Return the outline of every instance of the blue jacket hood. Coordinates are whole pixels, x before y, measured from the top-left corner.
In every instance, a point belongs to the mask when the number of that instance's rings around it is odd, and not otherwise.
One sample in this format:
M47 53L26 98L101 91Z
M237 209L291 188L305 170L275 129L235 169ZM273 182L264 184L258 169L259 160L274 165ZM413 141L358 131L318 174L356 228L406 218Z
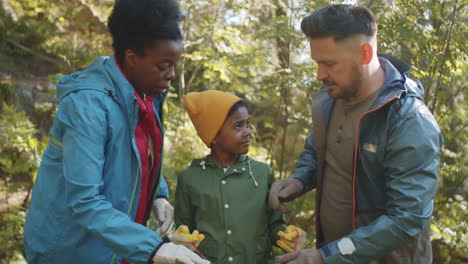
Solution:
M121 102L130 102L135 99L133 95L134 88L132 85L121 72L117 63L114 57L101 56L94 60L93 63L81 71L62 77L57 84L57 100L60 102L63 98L71 93L81 90L96 90L107 94ZM158 110L160 110L159 104L162 103L167 95L169 89L164 93L154 98L154 103ZM116 82L120 85L115 85Z
M75 92L79 90L95 90L100 91L106 93L110 90L115 92L114 87L112 84L112 81L107 71L104 66L107 61L112 59L108 57L98 57L93 63L83 70L66 76L62 77L57 84L57 100L60 101L67 95L71 93Z

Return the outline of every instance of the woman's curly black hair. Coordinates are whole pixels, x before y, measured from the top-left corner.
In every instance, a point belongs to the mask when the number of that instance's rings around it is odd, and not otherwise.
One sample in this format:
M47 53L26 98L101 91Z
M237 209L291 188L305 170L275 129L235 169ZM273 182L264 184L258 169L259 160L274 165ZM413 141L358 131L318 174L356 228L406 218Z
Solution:
M178 24L182 19L182 14L177 2L174 0L116 0L113 10L108 21L108 25L113 41L113 48L116 54L117 59L122 65L124 62L123 58L126 50L131 49L139 55L144 55L145 49L153 46L155 41L160 40L182 40L182 35Z

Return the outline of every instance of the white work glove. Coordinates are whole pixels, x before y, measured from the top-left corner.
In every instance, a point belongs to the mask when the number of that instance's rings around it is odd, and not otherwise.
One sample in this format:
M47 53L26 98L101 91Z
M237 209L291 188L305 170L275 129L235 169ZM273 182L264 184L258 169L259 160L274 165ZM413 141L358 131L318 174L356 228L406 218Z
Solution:
M160 236L164 236L170 228L173 222L174 214L174 210L173 208L168 201L164 198L156 198L153 204L153 211L156 219L158 223L158 227L156 231Z
M166 243L161 246L154 257L152 262L159 264L180 264L178 263L187 264L211 264L208 260L203 259L186 247L182 245L178 245L171 242L170 243Z

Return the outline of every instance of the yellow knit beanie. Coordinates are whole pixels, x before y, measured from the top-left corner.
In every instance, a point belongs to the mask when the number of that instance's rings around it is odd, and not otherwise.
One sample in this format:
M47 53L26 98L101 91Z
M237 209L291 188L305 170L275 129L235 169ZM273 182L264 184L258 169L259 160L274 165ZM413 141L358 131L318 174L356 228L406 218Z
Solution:
M191 92L186 94L183 99L185 107L196 130L198 135L207 146L209 147L223 124L231 107L242 99L230 93L214 90L208 90L200 92Z

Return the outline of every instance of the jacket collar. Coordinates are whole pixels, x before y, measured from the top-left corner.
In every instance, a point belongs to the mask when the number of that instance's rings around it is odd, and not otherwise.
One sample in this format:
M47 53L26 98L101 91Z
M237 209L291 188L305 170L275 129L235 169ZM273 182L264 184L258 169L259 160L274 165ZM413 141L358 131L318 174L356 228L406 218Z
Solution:
M251 158L245 155L240 155L237 162L233 165L229 167L229 168L224 175L225 176L226 176L237 173L241 173L247 171L249 171L249 159L252 159ZM208 168L215 169L224 169L225 167L221 164L218 163L214 161L210 158L210 155L208 155L201 159L193 159L191 164L190 167L198 167L204 170Z
M409 72L406 67L401 72L397 69L395 67L390 61L384 58L380 57L379 61L382 68L385 72L386 77L383 84L379 89L379 91L372 108L378 107L382 105L392 98L397 97L395 98L400 98L406 91L404 84L406 79L405 72ZM403 64L404 63L398 60L400 62ZM395 57L394 60L397 60Z
M251 178L253 186L254 185L256 189L259 185L252 169L251 164L252 159L245 155L240 155L237 163L230 167L222 174L222 178L224 178L233 175L242 175L245 173ZM226 167L212 160L209 155L201 159L194 159L189 167L201 167L202 170L206 170L207 168L223 170Z
M124 75L121 70L114 56L108 58L104 63L106 70L110 77L113 83L112 87L115 93L115 97L126 113L129 121L129 124L133 124L132 131L135 129L138 119L138 104L137 99L134 94L134 88ZM162 129L162 104L164 100L167 95L169 88L165 93L155 97L153 100L154 109L157 117L157 121L160 128Z
M409 79L405 76L410 72L410 67L400 60L390 55L384 55L378 58L381 66L385 72L386 76L384 83L379 89L379 91L374 103L371 108L373 109L382 105L394 97L399 98L403 95L408 92L405 82ZM324 115L324 123L325 127L328 127L329 116L334 103L334 99L328 96L327 88L323 85L318 92L314 104L318 104L321 108ZM393 63L399 67L397 70Z
M193 160L190 166L193 167L200 167L204 165L206 167L220 168L224 168L225 167L221 164L215 161L210 158L210 155L208 155L203 158L199 159L193 159ZM229 168L233 168L242 167L246 165L247 165L247 159L249 159L249 157L245 155L239 155L239 157L236 163Z

